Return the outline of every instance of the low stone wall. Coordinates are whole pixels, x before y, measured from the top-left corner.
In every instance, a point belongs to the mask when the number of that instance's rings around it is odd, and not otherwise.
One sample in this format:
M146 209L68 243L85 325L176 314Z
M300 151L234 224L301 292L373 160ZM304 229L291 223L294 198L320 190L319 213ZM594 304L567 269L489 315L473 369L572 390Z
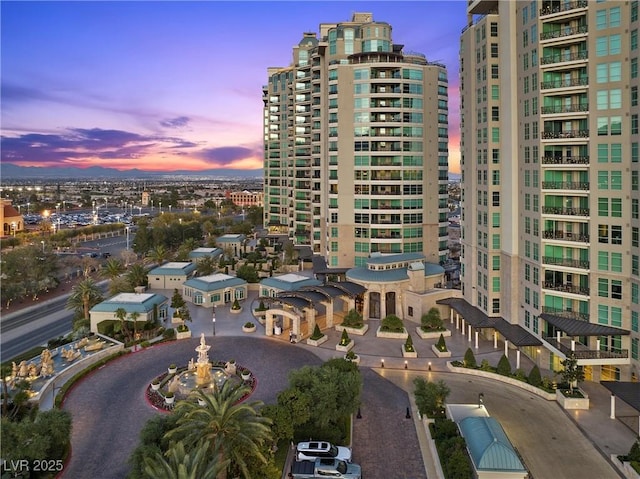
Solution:
M474 369L453 366L451 362L447 362L447 367L450 371L465 374L483 377L501 382L510 384L530 392L550 401L555 401L556 397L555 393L549 393L541 389L519 380L491 372Z
M346 330L349 335L357 335L362 336L367 332L369 328L369 324L363 324L365 325L361 328L345 327L347 326L337 325L335 326L335 330L338 332L343 332L341 331Z
M328 340L329 339L327 335L323 335L322 337L317 340L310 339L310 338L306 340L307 344L313 346L318 346L322 344Z
M441 334L444 337L450 337L452 333L451 334L451 330L445 329L444 331L424 332L420 326L416 327L416 331L418 335L421 339L434 339L438 340Z
M406 340L408 336L408 332L406 328L403 329L403 332L399 333L395 332L391 332L381 331L381 326L377 329L376 333L376 337L383 338L398 339L402 339Z
M56 387L56 392L74 376L81 371L109 356L110 356L124 349L124 344L118 343L115 345L92 354L73 363L61 372L47 381L41 389L38 395L31 399L40 406L43 399L54 393L53 388Z
M626 479L640 479L640 474L633 469L630 462L626 462L618 460L618 455L612 454L610 457L612 462L616 467L623 475Z

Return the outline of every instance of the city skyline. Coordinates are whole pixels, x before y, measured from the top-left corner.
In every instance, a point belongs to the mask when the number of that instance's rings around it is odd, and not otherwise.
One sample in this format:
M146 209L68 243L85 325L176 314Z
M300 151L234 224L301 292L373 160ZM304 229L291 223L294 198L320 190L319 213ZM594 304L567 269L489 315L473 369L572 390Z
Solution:
M465 25L465 1L425 2L414 2L160 2L2 2L2 162L23 166L134 169L153 171L229 169L261 170L263 166L262 86L267 82L267 67L287 67L292 60L289 53L307 31L318 33L320 23L349 20L353 12L372 12L374 20L390 23L394 31L393 42L405 45L405 50L423 53L430 60L447 66L449 79L450 171L459 173L459 134L458 61L459 35Z

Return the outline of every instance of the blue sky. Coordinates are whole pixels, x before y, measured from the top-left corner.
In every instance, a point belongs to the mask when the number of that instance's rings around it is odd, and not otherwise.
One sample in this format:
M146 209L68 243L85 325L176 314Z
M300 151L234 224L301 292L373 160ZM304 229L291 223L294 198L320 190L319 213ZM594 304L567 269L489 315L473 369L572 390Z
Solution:
M1 25L1 160L23 166L101 166L121 169L170 170L181 169L198 170L216 168L253 169L262 168L262 87L267 81L267 68L290 65L293 47L302 37L303 32L319 32L319 24L348 21L354 12L373 12L374 20L388 22L393 28L393 42L405 45L406 50L424 53L429 60L444 63L448 68L450 88L450 170L458 171L459 154L458 141L458 53L460 33L466 22L466 1L384 1L362 2L335 1L243 2L204 1L196 2L121 1L99 2L42 2L0 1Z

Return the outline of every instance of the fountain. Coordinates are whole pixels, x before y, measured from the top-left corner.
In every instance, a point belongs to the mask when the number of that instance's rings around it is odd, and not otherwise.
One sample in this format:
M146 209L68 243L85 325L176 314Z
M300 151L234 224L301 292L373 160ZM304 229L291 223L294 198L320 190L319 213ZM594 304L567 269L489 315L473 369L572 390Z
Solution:
M207 354L211 348L205 341L205 336L202 332L199 345L194 349L198 354L197 361L190 360L187 370L177 375L172 382L174 390L185 396L195 389L202 389L206 392L213 392L220 389L225 382L232 381L239 384L241 380L236 374L232 374L225 368L212 365Z

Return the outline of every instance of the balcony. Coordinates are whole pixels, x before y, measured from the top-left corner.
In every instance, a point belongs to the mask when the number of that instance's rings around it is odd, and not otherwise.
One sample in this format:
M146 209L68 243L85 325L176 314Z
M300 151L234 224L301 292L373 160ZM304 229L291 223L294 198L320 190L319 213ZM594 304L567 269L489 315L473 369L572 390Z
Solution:
M580 77L582 78L561 79L550 81L545 81L540 83L541 90L564 88L584 86L589 86L589 81L588 77ZM576 110L579 111L587 111L585 110ZM543 108L543 114L544 112L544 106Z
M589 104L569 104L571 105L549 106L540 108L543 115L552 114L575 113L587 113L589 110ZM556 82L545 82L548 83L558 83ZM547 87L550 88L560 88L558 87Z
M572 190L576 190L587 191L590 189L590 182L570 182L542 181L542 189Z
M545 314L553 315L558 317L571 319L583 321L589 321L590 315L587 313L583 313L576 311L565 310L549 307L543 306L541 311Z
M590 162L590 156L543 156L541 160L542 164L549 165L572 165L579 164L588 165Z
M570 241L588 243L590 238L589 235L572 233L573 232L566 232L558 230L544 230L542 233L544 239L553 239L565 241Z
M591 290L587 287L581 287L576 285L560 283L553 283L545 282L542 288L560 292L589 296Z
M587 60L588 58L588 51L579 51L581 52L569 53L558 53L553 55L549 55L541 58L540 61L541 65L548 65L557 63L561 63L574 61Z
M573 355L579 360L608 359L627 359L629 356L628 350L624 349L612 350L613 351L591 350L586 346L581 343L574 342L574 349L553 337L545 337L544 340L550 345L562 353L567 357Z
M584 34L588 32L588 28L587 25L582 25L575 27L566 27L551 31L540 33L540 41L555 39L580 34Z
M589 138L589 130L567 130L563 131L544 131L541 133L541 137L543 140L548 139L560 139L583 138Z
M576 208L574 207L570 208L547 206L542 206L542 214L564 215L571 216L589 216L590 212L589 208Z
M544 3L542 8L539 11L540 17L546 16L562 12L583 8L587 8L588 4L588 0L578 0L578 1L559 3L561 2L550 2Z
M560 258L544 256L542 258L542 263L548 265L560 266L567 267L585 269L589 269L589 261L585 260L574 259L568 258Z

